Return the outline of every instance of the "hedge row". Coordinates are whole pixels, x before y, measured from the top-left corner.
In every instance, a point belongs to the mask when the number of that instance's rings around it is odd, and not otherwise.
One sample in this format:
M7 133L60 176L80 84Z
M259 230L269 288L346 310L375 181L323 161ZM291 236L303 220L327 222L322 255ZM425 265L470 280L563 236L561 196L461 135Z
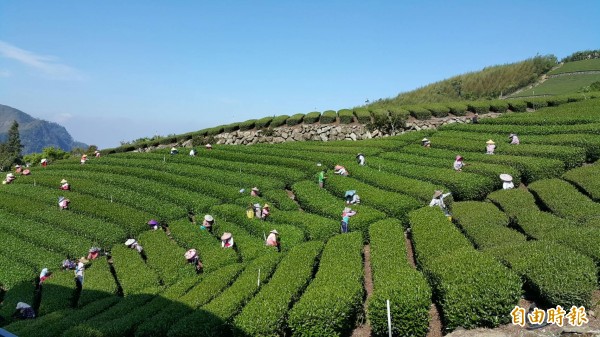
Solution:
M289 126L294 126L302 123L303 119L305 115L300 113L301 114L295 114L290 117L286 120L286 125Z
M316 111L312 112L310 112L305 115L303 120L304 124L312 124L316 123L320 120L321 114L320 112Z
M264 221L256 218L248 219L246 215L246 208L229 204L215 205L211 210L211 214L215 215L224 220L229 222L234 223L243 228L255 237L264 240L266 235L271 231L275 229L280 233L281 246L283 250L288 250L301 242L305 241L305 234L303 230L295 226L281 223L275 223L271 218ZM272 207L271 212L273 214L279 211Z
M447 219L439 209L426 207L409 213L414 245L418 263L425 272L432 286L436 300L441 307L443 319L446 329L450 331L459 326L469 329L478 326L497 326L509 321L508 313L517 304L521 294L521 283L518 276L490 257L474 250L469 242Z
M490 110L491 111L498 113L503 113L507 111L509 107L509 102L508 102L504 100L494 100L489 102Z
M427 106L427 108L431 112L434 117L439 117L437 118L449 116L448 115L451 109L449 107L443 104L434 104Z
M269 127L274 117L262 117L264 118L257 119L255 123L255 127L258 129Z
M317 274L300 299L292 308L289 314L288 324L294 336L334 336L347 335L353 327L356 314L361 310L363 295L362 238L359 233L351 233L337 236L329 240L323 252Z
M496 182L493 188L501 188L501 182L498 177L502 173L511 174L517 187L521 179L521 174L518 170L506 165L494 164L478 162L469 162L469 165L463 167L463 172L475 173L487 177ZM448 158L443 158L425 157L417 154L407 153L385 153L380 157L387 159L410 164L435 167L444 168L448 168L449 161ZM425 152L431 150L423 148L421 152Z
M349 124L353 122L354 120L354 116L352 110L346 109L342 109L337 112L338 117L339 115L339 120L341 124Z
M487 101L474 101L467 103L467 107L468 111L475 113L481 114L488 113L490 110L490 103Z
M113 266L119 282L122 287L123 293L126 296L138 295L146 292L150 289L154 289L153 291L158 292L159 282L159 278L155 271L151 269L144 262L137 251L129 248L122 244L112 247L111 253L113 261ZM139 243L143 246L144 242Z
M366 108L357 108L355 109L354 110L354 116L355 116L358 123L365 124L371 123L371 112Z
M220 238L224 232L232 233L235 245L234 249L239 255L242 261L250 261L265 253L266 251L273 250L269 247L266 247L263 239L250 234L247 230L237 224L233 224L225 221L217 219L213 228L213 233L216 238Z
M578 188L586 193L590 198L596 202L600 201L600 179L598 179L600 172L600 165L598 164L577 168L566 172L562 177L564 179L575 185Z
M271 128L278 127L279 127L285 124L287 120L290 116L286 115L280 115L282 116L277 116L272 119L270 126Z
M92 242L85 238L79 236L75 236L59 228L54 228L49 226L45 223L37 221L33 221L25 217L11 214L3 210L0 210L0 218L3 218L0 222L0 232L13 234L39 247L68 256L76 256L85 252L92 246Z
M274 336L285 335L286 327L285 318L292 303L296 302L313 275L313 272L324 243L312 241L294 247L282 260L268 284L262 288L258 294L247 304L235 319L234 324L235 328L234 335L239 336Z
M74 296L75 289L74 272L72 271L61 271L54 269L53 275L47 280L43 284L42 296L40 306L37 315L40 316L59 310L74 307L76 303ZM87 291L85 281L84 279L84 291Z
M143 244L144 250L147 257L147 265L158 273L161 280L161 284L168 286L174 284L178 279L195 275L195 269L187 263L183 256L186 250L169 239L163 231L149 231L141 234L138 238L139 242Z
M179 246L189 249L196 249L204 265L204 271L208 273L219 269L223 267L238 262L238 256L234 249L222 249L219 238L215 237L205 230L200 230L200 226L201 222L195 225L191 223L186 219L177 221L170 224L169 228L172 236ZM234 240L236 244L244 246L244 234L236 233ZM218 218L215 221L215 225L218 226L220 222ZM241 239L242 243L237 242Z
M525 114L521 114L505 115L499 118L481 120L480 123L485 124L504 124L527 125L561 125L580 124L598 122L600 119L595 112L597 104L597 100L588 100L590 101L581 102L558 108L557 107L549 108L538 111Z
M453 208L453 215L463 228L467 229L469 235L486 228L490 229L486 232L472 237L477 245L489 247L488 252L513 268L549 305L562 305L567 308L573 305L589 305L591 293L595 287L595 266L589 258L567 248L553 243L540 241L526 241L522 235L505 227L508 221L507 217L492 204L480 203L456 203ZM576 267L571 267L577 264L576 260L582 263Z
M407 259L407 252L402 224L392 218L374 223L369 230L370 236L371 268L373 276L374 291L368 302L367 314L374 336L387 336L388 331L387 320L387 309L386 300L390 300L390 305L392 321L392 335L397 336L424 336L428 333L429 319L429 309L431 301L431 289L423 275L410 266Z
M59 211L53 197L52 204L39 202L35 200L29 200L26 204L5 192L0 195L0 209L12 214L25 217L43 223L52 227L64 229L74 235L78 235L88 239L102 246L107 246L114 242L122 240L126 235L125 231L117 225L71 212Z
M240 131L244 131L252 129L254 129L256 124L257 119L252 119L239 123L239 129Z
M68 177L72 183L77 179L89 179L95 181L99 184L109 186L115 186L129 189L151 196L167 204L178 204L186 210L197 213L206 211L214 204L218 202L218 199L202 195L192 194L184 189L155 181L151 181L141 177L136 177L124 174L120 174L108 173L106 166L88 166L84 169L80 170L76 170L72 166L61 164L49 166L44 174L53 175L58 179L61 177ZM72 185L72 189L78 189L78 186Z
M8 290L5 294L0 309L0 314L6 321L1 324L2 325L10 323L14 320L11 315L14 313L16 305L19 302L33 303L34 287L34 283L33 281L37 275L37 270L19 264L15 264L12 260L0 254L0 283ZM13 331L12 329L8 331Z
M272 251L272 252L262 256L249 263L245 269L231 286L209 303L203 306L199 309L184 317L179 321L168 331L167 336L172 337L179 337L204 335L209 336L217 336L230 335L227 331L231 328L229 325L232 319L260 288L263 283L267 282L274 271L281 258L281 254Z
M28 265L36 269L42 270L40 269L47 267L59 266L64 257L63 255L45 249L8 233L3 233L0 237L0 245L2 254L11 257L17 263Z
M241 264L231 264L216 271L205 275L197 285L193 287L174 302L167 305L159 312L154 315L150 316L135 330L135 337L159 337L166 336L171 327L179 321L192 310L194 310L207 303L217 296L224 290L230 286L242 271L244 266Z
M329 110L325 111L321 114L320 121L321 124L328 124L333 123L335 122L337 118L337 114L336 111L332 110Z
M409 164L390 160L386 160L378 158L371 158L369 166L376 167L385 172L389 172L403 176L430 182L436 184L447 186L453 194L454 200L474 200L481 199L490 192L491 192L497 182L489 178L477 174L465 172L455 172L452 168L453 156L448 159L448 169Z
M407 213L412 210L417 208L421 205L415 198L405 195L387 191L370 185L349 177L345 177L333 174L330 174L324 187L339 199L344 200L346 190L356 190L361 199L361 204L367 205L385 213L386 215L400 219L403 223L407 224Z
M81 307L109 296L116 295L118 290L117 285L105 257L102 257L93 261L86 266L84 277L84 289L81 294L77 303L79 308ZM74 276L73 271L66 271L72 279Z
M540 158L506 155L489 155L481 153L476 153L470 152L461 154L464 158L466 165L473 161L511 166L517 169L521 172L521 179L527 183L540 179L557 177L561 175L565 170L563 162L556 159L544 158ZM449 166L457 153L455 150L430 148L425 150L420 146L409 146L404 148L405 152L419 155L426 157L444 158L449 161Z
M301 212L297 211L279 211L271 213L270 219L276 223L290 224L301 228L306 234L308 240L314 240L325 241L334 235L339 233L340 229L340 225L337 221L314 214L305 212Z
M548 179L538 181L529 185L528 188L547 207L555 214L561 217L580 223L584 223L598 217L600 213L600 204L594 202L586 196L580 193L575 187L564 181L559 179Z
M302 208L306 211L318 214L337 221L341 221L341 215L345 205L345 201L343 197L337 198L328 193L325 189L320 189L316 182L302 181L293 185L292 189L298 200ZM364 205L361 205L353 207L358 213L350 219L349 228L350 231L361 231L367 241L368 235L368 228L370 224L386 217L384 213Z
M430 119L432 116L432 112L424 107L420 106L404 106L403 108L409 111L411 116L419 120L423 120Z
M530 237L537 240L543 240L556 242L569 247L581 253L590 257L595 261L597 265L600 265L600 246L596 245L600 238L600 229L581 226L547 212L543 212L538 209L535 199L531 193L526 190L518 189L511 190L502 190L491 193L488 198L506 212L509 216L513 225L519 228Z
M447 104L450 113L456 116L463 116L467 114L468 108L466 103L461 103L455 102L457 103L449 103Z
M509 218L494 205L488 202L480 202L468 201L466 202L457 202L452 205L452 215L453 221L457 224L476 247L483 250L507 244L512 244L526 241L526 237L517 231L507 227L509 223Z

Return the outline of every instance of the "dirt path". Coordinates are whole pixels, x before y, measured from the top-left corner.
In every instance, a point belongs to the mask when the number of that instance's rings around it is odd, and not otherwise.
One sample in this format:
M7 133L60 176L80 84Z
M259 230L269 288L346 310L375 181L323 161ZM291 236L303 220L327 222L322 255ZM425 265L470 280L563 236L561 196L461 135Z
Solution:
M363 308L364 315L362 319L362 324L357 327L353 332L351 336L354 337L371 337L371 328L369 323L366 317L366 305L373 292L373 284L371 268L370 259L370 245L365 245L363 250L364 258L364 283L367 295L364 303Z

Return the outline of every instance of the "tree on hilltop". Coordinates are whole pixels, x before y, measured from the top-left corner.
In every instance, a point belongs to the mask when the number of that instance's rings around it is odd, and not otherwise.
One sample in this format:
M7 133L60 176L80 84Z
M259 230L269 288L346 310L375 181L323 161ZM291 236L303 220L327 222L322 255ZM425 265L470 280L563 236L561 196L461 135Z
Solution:
M11 126L8 133L8 138L7 142L0 145L0 168L3 170L10 170L13 165L18 164L22 164L22 153L23 145L21 144L19 132L19 123L15 120Z

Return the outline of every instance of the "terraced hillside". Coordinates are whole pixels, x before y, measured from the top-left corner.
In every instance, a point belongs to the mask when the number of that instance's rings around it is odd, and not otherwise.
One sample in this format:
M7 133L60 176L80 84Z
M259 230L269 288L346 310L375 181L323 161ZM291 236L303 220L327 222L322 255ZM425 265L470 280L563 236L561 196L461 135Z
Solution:
M84 165L74 160L58 161L45 168L33 167L31 176L19 176L13 184L3 185L0 195L0 282L3 286L2 328L23 336L101 336L348 336L364 316L373 336L387 336L386 300L390 300L394 336L427 336L432 303L440 310L444 333L458 328L493 327L510 322L510 312L523 296L546 306L595 306L591 295L598 290L600 181L596 161L600 155L600 99L564 102L529 113L509 113L499 118L482 120L479 125L453 124L435 132L411 132L401 136L354 142L301 142L243 147L216 146L193 157L161 150L151 153L118 153L91 159ZM63 258L84 256L90 246L100 246L110 254L88 263L81 292L76 289L73 272L59 270ZM358 213L350 219L350 234L339 234L345 191L353 189L361 196L361 204L351 206ZM427 207L436 188L451 192L452 223L435 207ZM34 305L38 318L17 322L10 317L18 301ZM271 216L265 221L247 218L246 209L251 203L271 204ZM199 252L205 271L197 275L192 265L187 264L183 254L192 247ZM265 235L275 228L280 233L282 252L265 245ZM516 190L501 190L500 173L508 173L515 177ZM222 248L219 237L225 232L233 233L235 249ZM168 230L150 231L146 222L152 218L168 224ZM204 213L216 218L212 233L200 227ZM45 266L55 273L37 288L36 277ZM144 247L144 256L122 244L133 237ZM71 209L61 211L56 207L59 195L71 199ZM323 189L317 185L316 175L323 166L329 168ZM459 153L468 164L458 173L451 164ZM497 146L494 155L485 155L485 142L493 138ZM344 165L350 173L347 177L334 175L333 166ZM72 191L60 191L57 186L64 177L71 183ZM521 145L508 145L508 134L517 132ZM355 157L358 152L366 155L366 166L358 166ZM261 198L248 195L252 186L261 188ZM420 139L426 136L431 140L431 148L420 147ZM365 272L371 272L372 283L365 283Z

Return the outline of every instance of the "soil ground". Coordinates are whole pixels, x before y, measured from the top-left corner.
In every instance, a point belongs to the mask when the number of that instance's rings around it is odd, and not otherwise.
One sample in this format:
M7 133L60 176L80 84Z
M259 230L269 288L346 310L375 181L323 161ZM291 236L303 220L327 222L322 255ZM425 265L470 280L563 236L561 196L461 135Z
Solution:
M364 283L365 289L367 294L364 303L363 311L364 315L362 320L362 324L355 328L351 336L354 337L367 337L371 336L371 328L369 323L366 317L366 304L371 296L373 292L373 283L371 270L370 257L370 245L365 245L363 250L364 258Z

